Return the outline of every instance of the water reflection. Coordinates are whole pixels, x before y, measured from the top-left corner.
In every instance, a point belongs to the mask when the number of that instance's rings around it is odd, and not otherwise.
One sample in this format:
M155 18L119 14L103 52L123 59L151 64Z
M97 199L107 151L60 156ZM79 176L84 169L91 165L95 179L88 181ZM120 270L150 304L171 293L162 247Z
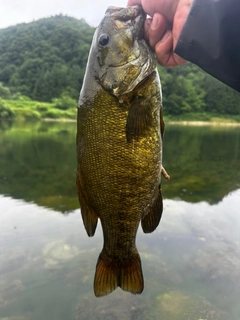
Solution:
M76 195L75 180L76 157L75 152L75 123L49 123L45 122L33 123L22 123L20 122L8 128L0 133L0 194L9 195L17 199L23 199L27 201L33 201L39 205L49 207L61 212L67 212L78 207L78 203Z
M230 192L240 187L240 127L205 126L201 127L187 126L167 126L164 144L164 164L171 176L172 180L170 184L165 184L163 188L165 197L170 198L178 197L189 202L193 202L206 201L210 203L217 203L226 195Z
M197 320L201 319L224 320L240 320L239 298L240 294L240 218L239 214L240 202L240 167L239 128L218 128L206 127L202 128L167 126L164 149L164 165L171 175L171 181L163 183L164 203L164 213L158 229L152 234L146 235L139 229L137 240L137 244L142 261L145 281L145 289L141 296L133 296L118 289L110 295L99 299L94 296L92 287L97 258L102 246L102 233L99 225L94 238L88 238L84 229L79 211L75 188L75 123L27 123L9 124L0 122L0 235L0 320L40 320L44 319L59 320L99 320L103 319L146 320ZM68 215L62 215L57 212L68 212Z
M184 320L189 319L238 320L240 316L239 298L240 290L240 281L239 277L240 263L239 247L240 239L239 233L240 223L239 211L240 201L240 189L226 196L218 205L210 205L206 202L192 204L181 200L165 200L164 216L157 231L150 235L145 235L139 230L137 244L142 260L146 288L141 296L134 296L118 289L112 294L103 298L95 298L92 287L96 261L102 244L102 234L99 226L94 238L90 238L86 236L78 209L66 216L57 213L20 200L14 200L8 197L0 197L1 208L0 225L4 226L0 234L0 247L5 249L0 252L0 319L73 319L77 320L116 319L138 320L155 319L172 320Z
M79 207L75 187L75 171L76 165L75 142L76 123L49 123L45 122L33 123L16 123L0 122L0 194L9 195L14 198L33 202L39 205L51 208L61 212L68 212ZM171 176L170 182L163 182L163 198L174 199L178 198L190 202L206 201L210 203L217 203L230 192L240 187L240 128L218 127L196 127L172 126L168 125L166 131L164 145L164 165Z

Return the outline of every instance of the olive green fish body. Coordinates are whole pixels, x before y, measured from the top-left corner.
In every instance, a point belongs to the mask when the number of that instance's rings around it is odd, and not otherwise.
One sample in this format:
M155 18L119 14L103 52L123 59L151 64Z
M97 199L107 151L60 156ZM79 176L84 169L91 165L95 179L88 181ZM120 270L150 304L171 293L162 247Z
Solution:
M163 123L161 115L161 94L159 78L155 68L155 58L143 39L136 40L136 27L143 29L144 14L138 6L124 9L110 8L95 34L86 72L84 83L80 96L78 112L77 151L78 156L77 185L79 198L84 225L89 236L93 237L99 217L102 226L104 239L103 249L98 260L94 283L94 289L96 296L101 296L109 293L119 286L124 290L139 294L143 289L143 279L140 259L136 248L135 240L138 227L141 220L144 232L152 232L157 226L160 220L162 212L162 201L160 185L162 154L162 143ZM118 48L114 43L102 46L98 41L105 43L119 37L120 32L122 40L127 32L126 41ZM116 51L119 57L119 51L124 51L123 57L116 63ZM140 58L142 51L145 57ZM130 22L131 26L125 24Z

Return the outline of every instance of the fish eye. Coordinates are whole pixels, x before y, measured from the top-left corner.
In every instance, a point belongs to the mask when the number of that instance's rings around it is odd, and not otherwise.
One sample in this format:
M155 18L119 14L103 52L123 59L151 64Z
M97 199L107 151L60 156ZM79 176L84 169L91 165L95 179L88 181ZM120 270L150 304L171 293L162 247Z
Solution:
M109 37L107 34L102 34L99 38L98 42L100 46L106 46L108 43L110 38Z

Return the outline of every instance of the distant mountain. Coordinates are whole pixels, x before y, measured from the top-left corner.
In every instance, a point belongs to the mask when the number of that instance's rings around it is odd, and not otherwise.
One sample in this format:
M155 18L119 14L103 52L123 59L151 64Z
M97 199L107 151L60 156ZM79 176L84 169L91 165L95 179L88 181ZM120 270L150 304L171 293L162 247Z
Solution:
M63 91L67 91L70 96L77 99L82 82L89 50L91 44L94 28L90 27L84 20L79 20L67 16L60 15L42 19L29 23L25 23L3 29L0 29L0 81L14 92L18 91L22 94L39 101L51 101L52 98L59 97Z

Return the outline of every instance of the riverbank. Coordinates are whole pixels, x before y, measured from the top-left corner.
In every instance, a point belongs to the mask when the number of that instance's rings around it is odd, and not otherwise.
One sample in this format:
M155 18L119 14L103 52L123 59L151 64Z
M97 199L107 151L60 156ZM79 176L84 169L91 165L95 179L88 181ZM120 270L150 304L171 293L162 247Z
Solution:
M77 101L63 94L61 97L50 102L44 102L34 101L25 96L21 96L14 100L0 98L0 120L30 120L53 121L76 121L77 115ZM201 126L205 125L218 126L240 126L240 114L236 115L207 113L186 113L178 115L174 115L166 114L166 110L163 108L165 123L172 124Z
M32 100L25 96L21 96L17 99L13 100L7 99L0 99L0 119L15 120L39 120L50 119L54 120L63 119L73 120L76 119L76 113L77 101L63 94L60 98L53 99L53 102L44 102L36 101Z
M220 122L202 121L166 121L164 122L168 125L176 125L193 126L230 126L234 127L236 126L240 126L240 122L230 122L228 121L224 122Z
M183 125L187 125L202 126L206 125L211 126L240 126L240 114L238 115L217 114L213 113L184 113L186 114L176 115L164 115L164 119L165 123L170 124L177 125L175 124Z
M225 126L236 127L240 126L240 122L236 122L230 121L227 118L226 121L220 121L216 122L210 121L176 121L166 120L164 119L165 124L168 125L173 125L192 126ZM74 119L66 118L50 118L35 119L33 120L37 120L45 122L77 122L77 117L72 118ZM0 121L29 121L29 119L20 118L18 119L0 119Z
M219 122L221 121L216 122L210 121L173 121L165 120L164 118L165 125L170 125L191 126L209 126L236 127L240 127L240 122L236 122L230 121L227 118L226 121ZM25 119L21 117L22 118L17 118L11 119L13 118L7 119L1 119L0 117L0 122L3 121L33 121L54 122L77 122L77 117L72 118L40 118L28 119L30 118Z

